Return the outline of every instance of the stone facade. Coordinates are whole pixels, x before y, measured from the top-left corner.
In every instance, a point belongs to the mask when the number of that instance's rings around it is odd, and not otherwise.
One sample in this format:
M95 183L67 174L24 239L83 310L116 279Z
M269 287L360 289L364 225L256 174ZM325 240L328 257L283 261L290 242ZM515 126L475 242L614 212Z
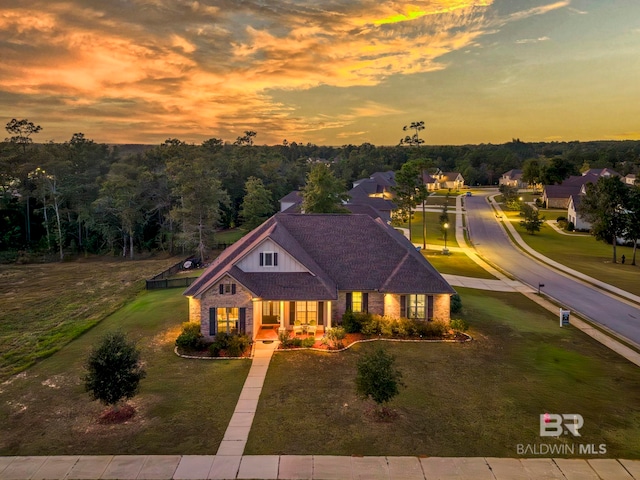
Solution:
M209 308L230 307L246 308L246 334L253 339L253 330L254 322L252 294L232 278L228 276L225 276L204 293L199 300L200 307L199 311L201 327L201 331L205 338L211 338L210 334L210 327ZM235 284L235 294L229 293L219 294L219 284ZM192 299L189 304L194 301L199 301Z

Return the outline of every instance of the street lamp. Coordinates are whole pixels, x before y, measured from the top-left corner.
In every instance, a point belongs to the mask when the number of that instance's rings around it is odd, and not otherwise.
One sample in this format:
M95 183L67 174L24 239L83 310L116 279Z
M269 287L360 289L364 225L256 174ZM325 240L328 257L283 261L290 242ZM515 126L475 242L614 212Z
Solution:
M444 233L444 248L442 253L446 255L450 254L447 248L447 236L449 224L445 222L443 225Z

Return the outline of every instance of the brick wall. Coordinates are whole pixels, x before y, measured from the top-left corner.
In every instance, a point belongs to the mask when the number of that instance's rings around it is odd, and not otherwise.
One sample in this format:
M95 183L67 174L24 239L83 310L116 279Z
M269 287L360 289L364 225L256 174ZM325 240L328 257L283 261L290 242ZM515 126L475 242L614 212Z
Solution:
M215 284L201 296L200 302L200 315L201 331L206 338L211 338L209 334L210 330L209 319L209 308L230 307L246 308L246 334L253 338L253 309L252 294L241 285L229 277L225 277ZM219 288L220 283L236 283L236 294L227 293L219 294Z

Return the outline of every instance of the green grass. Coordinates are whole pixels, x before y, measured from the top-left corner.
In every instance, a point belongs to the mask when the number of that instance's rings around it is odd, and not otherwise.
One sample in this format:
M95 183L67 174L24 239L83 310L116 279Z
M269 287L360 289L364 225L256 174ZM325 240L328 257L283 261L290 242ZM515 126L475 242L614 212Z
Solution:
M636 367L572 327L559 329L555 316L518 294L477 291L459 288L464 307L462 316L469 322L475 341L465 344L360 344L341 354L302 352L277 353L272 360L245 453L254 454L418 455L435 456L486 456L515 457L517 444L559 443L573 440L569 438L543 439L539 436L539 415L545 413L580 413L586 422L576 443L607 444L607 458L640 458L640 414L632 407L640 403L640 376ZM372 405L356 397L354 382L357 360L363 353L380 345L395 355L406 385L392 405L399 415L395 421L384 423L376 422L366 412Z
M440 212L426 212L427 224L427 250L434 249L441 250L444 245L444 237L440 227L439 220ZM413 218L411 224L412 242L418 244L423 243L423 228L422 221L423 217L422 212L414 212ZM455 214L449 211L449 227L447 235L447 246L458 246L455 236ZM401 225L404 228L408 228L408 223Z
M618 262L624 253L627 260L625 264L617 263L612 263L612 246L597 240L593 237L582 234L564 235L557 232L546 224L541 227L541 231L533 235L528 234L519 224L519 218L517 213L510 213L507 217L515 219L512 223L523 239L530 247L553 260L601 281L615 286L636 295L640 295L640 266L634 266L630 264L632 256L632 247L617 246ZM542 210L543 214L548 218L552 218L546 212Z
M422 252L425 257L440 273L488 279L495 279L495 277L469 258L464 252L456 252L452 251L449 255L444 255L440 252L432 251Z
M174 342L180 330L181 323L187 319L187 301L181 294L181 289L143 292L134 300L50 357L0 385L0 455L169 454L214 454L222 439L250 366L250 361L203 361L182 359L173 354ZM82 386L83 363L90 349L104 333L116 329L120 329L139 343L148 376L141 382L141 393L130 402L137 408L136 416L125 425L102 425L96 421L105 407L97 402L92 402Z
M215 233L215 241L221 243L233 243L241 238L248 232L241 228L227 229L229 230L220 231Z
M132 261L97 258L66 263L18 265L0 265L0 381L32 365L37 361L50 355L70 341L89 329L105 317L133 298L144 289L144 279L153 276L176 262L176 257L157 260Z

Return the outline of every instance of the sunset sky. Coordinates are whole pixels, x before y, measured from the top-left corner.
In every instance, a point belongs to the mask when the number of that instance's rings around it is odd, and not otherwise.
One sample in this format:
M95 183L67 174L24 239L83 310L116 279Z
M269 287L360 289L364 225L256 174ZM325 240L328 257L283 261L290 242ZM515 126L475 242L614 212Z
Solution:
M640 0L423 0L406 1L354 0L65 0L0 0L0 120L4 125L13 118L26 118L43 127L35 141L67 141L77 131L98 142L158 144L170 137L196 144L213 137L233 141L246 130L257 131L256 144L280 144L283 140L326 145L360 144L395 145L403 135L402 126L422 119L427 127L423 134L427 144L503 143L517 137L524 141L640 139Z

